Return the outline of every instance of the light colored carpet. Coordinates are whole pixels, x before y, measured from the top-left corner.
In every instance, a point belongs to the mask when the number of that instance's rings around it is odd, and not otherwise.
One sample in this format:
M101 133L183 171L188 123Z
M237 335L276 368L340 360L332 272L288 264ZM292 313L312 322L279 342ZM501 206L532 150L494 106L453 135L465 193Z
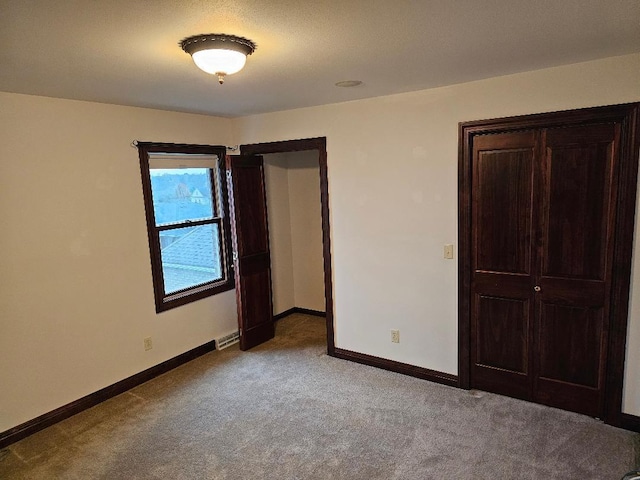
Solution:
M618 480L634 466L634 442L638 435L606 425L587 417L491 394L468 392L326 356L324 319L295 314L278 322L276 339L245 353L234 348L208 354L117 397L14 444L0 454L0 479L365 479L473 479Z

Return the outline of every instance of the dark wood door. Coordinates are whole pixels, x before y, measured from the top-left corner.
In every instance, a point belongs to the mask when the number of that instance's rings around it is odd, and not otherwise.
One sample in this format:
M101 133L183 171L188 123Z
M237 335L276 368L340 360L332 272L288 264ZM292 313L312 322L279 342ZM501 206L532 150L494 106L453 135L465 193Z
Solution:
M472 212L473 258L472 295L471 350L473 387L526 399L530 398L532 368L531 349L533 334L534 305L532 291L535 282L534 215L535 200L534 196L536 131L480 136L473 144L473 199Z
M271 275L268 224L264 178L263 161L262 156L227 156L226 160L229 194L236 291L240 337L240 349L247 350L274 337L274 331L271 289Z
M541 140L544 150L539 162L543 181L539 202L541 206L539 229L539 264L537 278L535 333L536 373L534 380L533 399L539 402L599 417L603 409L612 271L614 227L617 175L616 145L619 139L619 127L611 123L544 130Z
M474 387L596 416L603 412L608 329L608 308L611 289L617 166L615 145L619 135L617 125L607 123L563 128L542 128L474 137L472 152L472 183L471 378Z

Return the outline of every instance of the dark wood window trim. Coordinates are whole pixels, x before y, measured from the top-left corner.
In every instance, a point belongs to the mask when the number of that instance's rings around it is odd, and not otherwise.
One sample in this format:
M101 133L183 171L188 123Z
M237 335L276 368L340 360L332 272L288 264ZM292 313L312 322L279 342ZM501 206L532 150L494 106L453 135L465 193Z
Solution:
M459 315L458 319L459 335L459 387L470 389L470 313L471 263L471 173L470 149L474 135L508 132L538 128L549 128L598 122L620 122L621 128L620 170L615 228L616 243L614 248L613 277L611 300L611 322L607 364L606 399L604 420L607 424L629 427L628 415L622 414L622 398L625 367L625 350L627 333L630 280L634 230L638 163L640 148L640 102L618 105L468 122L459 123L458 209L459 239Z
M157 313L219 293L230 290L234 288L229 217L228 197L224 161L227 147L221 146L146 142L137 142L139 155L151 260L155 304ZM176 226L156 226L153 204L151 182L149 166L150 158L154 153L205 155L214 155L218 157L218 182L220 190L219 199L214 195L212 200L216 202L221 201L223 205L217 206L220 214L211 220L189 222L190 226L209 224L217 224L221 233L222 248L220 254L224 276L222 280L199 285L165 295L160 246L159 232ZM212 174L212 185L215 180Z
M321 205L323 244L324 276L327 338L327 350L329 355L334 355L335 350L334 333L333 298L330 233L328 179L326 137L313 138L254 144L241 145L240 150L243 155L258 155L313 150L317 150L319 154Z

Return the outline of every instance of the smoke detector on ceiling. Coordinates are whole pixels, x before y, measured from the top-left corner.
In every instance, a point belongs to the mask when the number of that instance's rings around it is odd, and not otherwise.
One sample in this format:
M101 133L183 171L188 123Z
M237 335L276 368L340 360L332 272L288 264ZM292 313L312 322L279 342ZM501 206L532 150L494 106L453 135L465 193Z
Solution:
M363 82L359 80L346 80L344 81L340 81L336 83L335 82L335 86L342 87L354 87L359 86L363 84Z

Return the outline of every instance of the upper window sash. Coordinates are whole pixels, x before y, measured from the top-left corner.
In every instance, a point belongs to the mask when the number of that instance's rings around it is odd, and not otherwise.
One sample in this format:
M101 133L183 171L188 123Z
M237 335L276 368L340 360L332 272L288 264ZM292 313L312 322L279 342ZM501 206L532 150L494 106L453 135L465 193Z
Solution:
M213 169L217 168L219 159L217 155L203 154L149 152L149 169L169 169L192 168L206 168Z
M215 155L176 153L168 154L149 152L149 170L154 210L154 223L157 228L169 225L181 225L186 223L219 218L223 217L223 210L219 207L222 203L219 169L219 157ZM168 179L175 178L173 182L164 179L165 175Z

